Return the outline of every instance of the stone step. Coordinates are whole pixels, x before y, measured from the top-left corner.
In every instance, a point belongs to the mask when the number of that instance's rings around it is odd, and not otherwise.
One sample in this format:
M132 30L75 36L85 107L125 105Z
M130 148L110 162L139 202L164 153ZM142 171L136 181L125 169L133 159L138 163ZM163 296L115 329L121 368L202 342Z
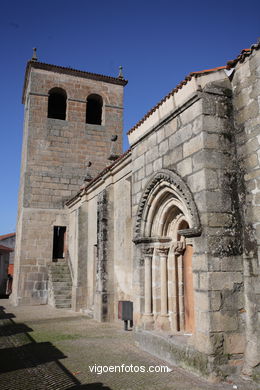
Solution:
M53 288L53 293L56 294L60 295L65 294L71 293L71 287L67 288Z
M63 281L59 280L61 281L53 281L52 283L54 287L70 287L72 286L71 281Z
M67 295L71 294L71 288L69 289L53 289L52 292L53 290L53 295L59 297L57 296L63 295Z
M58 309L71 309L71 304L66 305L68 304L64 305L56 305L55 307Z
M60 298L58 297L62 296L65 296L69 298L71 298L71 289L67 289L69 290L53 290L53 293L54 297Z
M64 275L62 274L70 275L70 272L68 270L64 270L57 269L53 270L50 271L52 275L53 274Z
M59 300L67 300L71 301L71 294L59 294L61 295L54 294L54 298L57 303Z
M68 270L68 266L49 266L49 269L52 270L60 270L67 271Z
M67 282L71 282L71 280L70 276L62 277L63 278L55 276L54 278L53 276L49 279L53 282L60 282L58 281Z
M65 282L61 282L61 281L59 282L53 282L52 285L54 290L71 290L72 286L71 283Z
M62 305L71 305L71 299L64 299L62 300L62 299L55 302L55 306L57 305L61 306Z
M68 296L71 295L71 289L66 289L68 290L53 290L53 296L59 298L59 296L66 296L64 295Z
M57 299L55 300L57 304L62 304L65 303L63 304L71 303L71 299Z
M54 263L49 266L49 278L50 284L52 291L54 302L56 308L71 308L71 297L72 283L70 271L67 262L63 262L61 263Z
M52 280L57 279L61 280L63 279L67 279L71 280L71 279L70 275L59 275L57 274L53 275L54 274L50 275L50 279Z

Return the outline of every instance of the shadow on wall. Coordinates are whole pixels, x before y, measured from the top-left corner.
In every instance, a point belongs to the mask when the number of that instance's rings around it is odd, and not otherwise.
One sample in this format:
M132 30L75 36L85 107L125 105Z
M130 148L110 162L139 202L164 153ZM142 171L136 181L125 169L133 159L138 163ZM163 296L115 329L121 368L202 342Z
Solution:
M0 390L15 390L23 388L27 390L41 390L45 389L56 390L74 390L78 389L85 390L112 390L101 383L81 384L80 382L59 360L67 358L66 356L50 342L37 343L28 333L34 331L25 324L17 324L14 320L15 316L11 313L6 313L4 307L0 305Z

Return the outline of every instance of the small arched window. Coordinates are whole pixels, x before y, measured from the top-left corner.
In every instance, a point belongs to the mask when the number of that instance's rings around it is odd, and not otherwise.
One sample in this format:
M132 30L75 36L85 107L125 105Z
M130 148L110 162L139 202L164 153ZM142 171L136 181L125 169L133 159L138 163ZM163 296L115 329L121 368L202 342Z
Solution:
M66 114L67 96L66 91L60 88L54 88L49 91L48 108L48 118L51 118L65 120L66 118Z
M102 119L102 111L103 101L101 96L96 94L92 94L88 96L87 100L86 119L86 123L90 124L94 124L101 125Z

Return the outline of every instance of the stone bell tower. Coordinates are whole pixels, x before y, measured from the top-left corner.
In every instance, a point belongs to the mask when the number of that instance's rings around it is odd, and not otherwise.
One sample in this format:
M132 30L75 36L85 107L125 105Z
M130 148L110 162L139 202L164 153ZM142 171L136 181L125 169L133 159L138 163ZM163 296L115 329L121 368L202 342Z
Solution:
M123 101L123 88L128 82L123 79L121 69L118 78L38 62L35 49L33 57L27 64L22 101L25 106L24 128L20 180L19 202L18 209L14 282L12 300L14 304L46 304L48 298L47 283L47 266L55 259L64 257L64 248L66 248L66 236L68 224L66 211L63 207L65 201L77 193L85 178L87 169L88 180L99 172L107 165L111 144L111 137L117 136L116 146L116 155L122 153Z

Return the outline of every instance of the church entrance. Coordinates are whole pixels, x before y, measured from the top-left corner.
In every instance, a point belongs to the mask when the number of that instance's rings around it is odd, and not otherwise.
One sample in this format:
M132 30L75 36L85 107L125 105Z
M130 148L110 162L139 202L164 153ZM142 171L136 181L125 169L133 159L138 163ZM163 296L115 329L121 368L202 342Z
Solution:
M195 316L192 262L193 242L189 235L192 231L191 227L193 222L189 207L179 192L180 186L177 188L163 177L153 187L147 195L141 222L142 237L138 239L142 247L142 254L144 261L144 270L141 282L144 288L143 305L143 311L142 315L144 327L166 331L171 331L184 334L193 334L195 330Z

